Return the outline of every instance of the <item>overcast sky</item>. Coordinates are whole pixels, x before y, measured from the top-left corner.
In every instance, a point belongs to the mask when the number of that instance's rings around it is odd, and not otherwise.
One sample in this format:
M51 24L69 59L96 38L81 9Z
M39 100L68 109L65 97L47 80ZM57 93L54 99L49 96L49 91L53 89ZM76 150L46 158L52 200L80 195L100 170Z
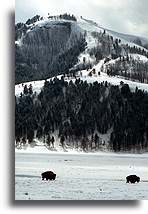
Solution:
M148 38L148 0L16 0L16 22L25 22L29 18L37 14L43 16L47 16L48 12L52 15L56 15L67 12L75 15L82 16L88 19L92 19L102 26L116 31L129 34L140 35Z

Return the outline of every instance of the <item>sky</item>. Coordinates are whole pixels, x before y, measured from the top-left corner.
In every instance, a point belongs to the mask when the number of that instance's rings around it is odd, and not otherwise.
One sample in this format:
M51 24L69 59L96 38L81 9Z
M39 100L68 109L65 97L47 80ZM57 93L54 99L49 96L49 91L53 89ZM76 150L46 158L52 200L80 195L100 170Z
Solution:
M66 12L78 16L82 16L87 19L90 19L96 22L102 26L118 32L142 36L148 38L148 0L16 0L16 22L25 22L27 19L32 17L37 14L43 16L47 16L48 12L51 15L56 15L61 14Z

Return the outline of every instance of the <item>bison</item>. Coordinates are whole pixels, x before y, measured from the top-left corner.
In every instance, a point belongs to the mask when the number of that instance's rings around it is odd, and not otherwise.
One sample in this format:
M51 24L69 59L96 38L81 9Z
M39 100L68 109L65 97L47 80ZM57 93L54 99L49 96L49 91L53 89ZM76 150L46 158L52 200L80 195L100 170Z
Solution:
M45 172L44 172L41 174L42 178L42 180L46 179L47 180L55 180L56 176L56 174L51 171L47 171Z
M140 181L140 177L139 177L136 175L130 175L126 177L126 183L137 183L135 182L139 183Z

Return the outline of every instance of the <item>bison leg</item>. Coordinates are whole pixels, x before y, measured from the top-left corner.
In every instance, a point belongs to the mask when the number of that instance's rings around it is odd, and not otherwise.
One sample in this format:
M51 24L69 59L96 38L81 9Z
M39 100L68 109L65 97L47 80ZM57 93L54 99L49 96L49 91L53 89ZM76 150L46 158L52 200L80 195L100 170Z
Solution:
M129 180L127 178L126 183L129 183Z

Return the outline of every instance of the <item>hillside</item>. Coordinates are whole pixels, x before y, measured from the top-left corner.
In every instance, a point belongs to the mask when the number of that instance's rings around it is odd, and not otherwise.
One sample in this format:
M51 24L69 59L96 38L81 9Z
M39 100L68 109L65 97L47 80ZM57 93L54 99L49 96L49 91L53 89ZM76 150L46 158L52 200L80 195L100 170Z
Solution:
M148 50L144 48L146 40L140 38L141 42L137 43L136 37L122 34L101 27L93 21L65 14L63 15L45 18L36 16L24 23L16 24L16 83L20 83L15 86L16 103L15 124L16 146L19 148L33 142L40 142L51 150L57 150L60 146L65 152L67 148L81 150L86 152L91 151L105 150L119 152L146 152L148 149L148 87Z
M39 94L33 92L32 85L25 85L22 95L16 97L15 129L16 141L16 146L20 146L20 143L24 145L28 142L30 143L36 139L43 142L47 147L53 149L57 143L64 150L69 146L76 149L80 148L85 151L105 149L116 152L120 151L143 152L147 151L148 147L148 110L148 94L145 92L140 90L136 87L134 91L131 91L128 85L121 82L120 85L112 85L106 81L100 83L97 81L88 82L85 78L66 81L62 75L61 79L55 78L49 81L45 81L44 85Z
M78 27L74 21L65 20L61 19L57 21L53 19L49 19L41 20L38 18L36 22L26 22L25 24L21 23L16 25L16 42L15 40L16 48L16 83L23 82L30 80L44 79L48 77L53 76L60 73L68 72L69 68L73 66L77 61L77 56L83 51L86 44L83 35Z
M27 20L26 23L20 23L16 24L16 39L15 43L16 47L16 83L20 83L29 81L45 79L62 74L93 67L100 60L105 58L114 59L124 57L124 61L127 58L128 54L139 54L148 58L148 51L146 48L147 40L139 37L131 36L118 33L99 26L98 24L90 20L85 19L81 17L76 18L72 15L66 15L52 16L45 18L37 16ZM148 67L147 63L143 63L146 71ZM140 39L141 42L136 43ZM139 64L136 66L144 66ZM147 76L143 78L147 79Z

